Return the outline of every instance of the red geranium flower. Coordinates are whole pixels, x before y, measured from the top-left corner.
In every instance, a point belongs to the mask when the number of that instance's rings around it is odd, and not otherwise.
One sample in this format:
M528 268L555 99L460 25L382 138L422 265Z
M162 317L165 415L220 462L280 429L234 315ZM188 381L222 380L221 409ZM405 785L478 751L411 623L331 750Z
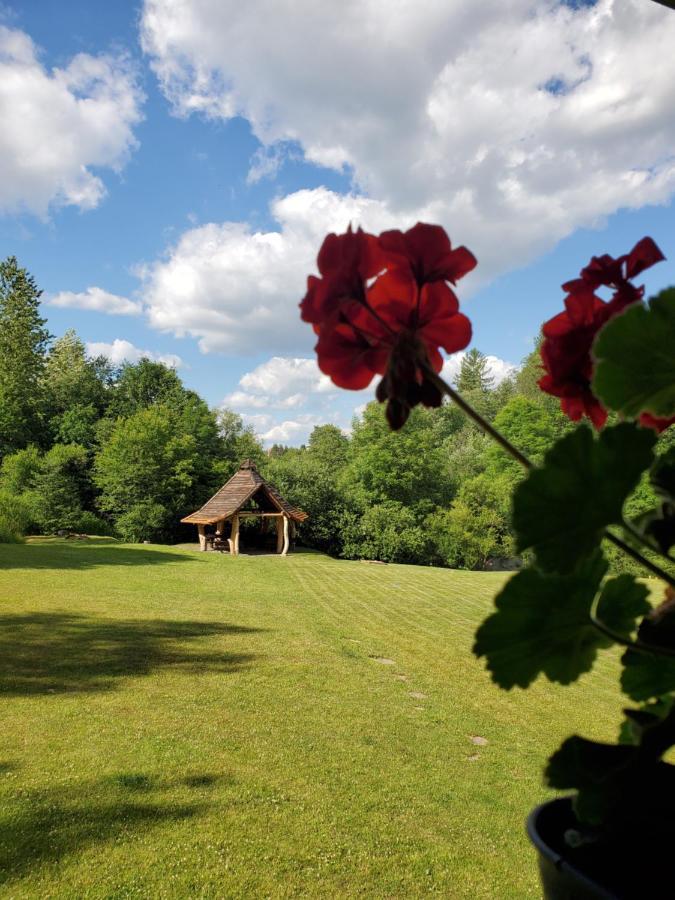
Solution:
M428 282L448 281L454 284L477 265L476 259L466 247L462 246L453 250L448 235L441 226L419 223L404 233L397 230L386 231L381 234L379 240L381 247L390 254L406 262L420 287Z
M580 278L563 284L563 290L568 292L565 302L565 310L544 324L541 357L546 374L538 382L542 390L560 398L562 411L574 422L586 415L598 430L606 422L607 412L591 390L593 363L591 351L596 335L606 322L629 305L642 299L645 288L635 286L628 280L665 257L651 238L646 237L637 243L630 253L615 259L608 255L592 258L588 266L581 270ZM611 287L614 292L610 301L604 301L594 293L600 286Z
M446 282L455 282L476 265L476 260L466 248L453 249L442 227L419 224L406 233L390 231L377 238L360 231L326 237L317 261L322 278L309 277L307 294L301 304L302 318L312 323L319 337L316 347L320 369L339 386L354 389L366 388L376 373L385 375L377 391L377 399L388 401L387 414L392 427L399 428L405 423L411 408L420 403L430 406L440 405L442 396L432 374L441 370L443 362L439 347L450 353L465 348L471 339L471 323L459 310L457 297Z
M366 282L385 269L387 262L387 257L380 247L376 237L365 232L360 228L354 233L349 225L348 231L343 235L330 234L325 238L317 258L317 265L322 277L308 276L307 294L301 302L301 319L311 323L320 323L335 314L343 303L364 302Z

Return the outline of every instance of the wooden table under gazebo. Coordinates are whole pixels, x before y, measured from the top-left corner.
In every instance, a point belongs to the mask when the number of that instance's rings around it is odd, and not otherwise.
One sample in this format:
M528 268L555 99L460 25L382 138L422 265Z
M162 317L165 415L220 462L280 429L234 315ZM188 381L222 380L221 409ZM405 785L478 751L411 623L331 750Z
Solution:
M210 545L213 549L229 549L230 555L239 555L239 536L241 519L256 517L262 518L263 525L269 520L275 521L277 535L276 552L285 555L289 552L290 541L294 534L295 524L304 521L308 514L293 506L283 499L277 490L260 475L253 460L245 459L238 470L220 490L197 511L183 518L180 522L197 525L201 551L207 551ZM230 536L225 538L226 523L232 524ZM206 526L215 526L215 534L207 534Z

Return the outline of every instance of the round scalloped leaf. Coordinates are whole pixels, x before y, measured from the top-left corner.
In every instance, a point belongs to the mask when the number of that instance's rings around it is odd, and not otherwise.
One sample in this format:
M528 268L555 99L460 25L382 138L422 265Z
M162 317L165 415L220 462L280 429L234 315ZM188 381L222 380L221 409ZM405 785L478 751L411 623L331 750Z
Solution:
M600 332L593 346L593 354L596 362L592 386L593 393L608 408L635 419L641 412L648 412L659 418L669 418L675 415L675 286L661 292L646 305L636 303L608 322Z

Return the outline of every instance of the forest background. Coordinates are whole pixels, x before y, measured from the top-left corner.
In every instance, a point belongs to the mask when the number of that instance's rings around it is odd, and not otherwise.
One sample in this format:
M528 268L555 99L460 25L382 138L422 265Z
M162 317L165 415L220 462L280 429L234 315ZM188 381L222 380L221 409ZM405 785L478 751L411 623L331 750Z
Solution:
M73 329L53 340L40 313L40 292L33 278L12 256L0 264L0 542L22 541L25 534L50 534L60 530L118 537L126 541L194 542L194 529L180 524L181 517L201 506L234 472L243 458L250 457L288 500L310 514L298 533L301 543L334 556L474 569L498 565L515 554L510 519L511 490L523 474L516 463L474 427L459 409L447 403L438 409L417 408L399 433L390 432L381 404L370 402L347 435L333 425L315 426L307 444L298 448L274 445L268 451L237 413L224 408L213 409L193 391L185 388L175 370L149 358L115 367L104 357L88 358L84 344ZM540 462L549 446L572 426L553 398L539 391L540 363L536 346L513 375L495 385L485 357L475 348L464 356L455 384L468 401L534 462ZM629 519L657 503L646 480L629 502ZM660 453L675 442L672 428L659 439ZM625 570L633 564L613 555L613 568Z

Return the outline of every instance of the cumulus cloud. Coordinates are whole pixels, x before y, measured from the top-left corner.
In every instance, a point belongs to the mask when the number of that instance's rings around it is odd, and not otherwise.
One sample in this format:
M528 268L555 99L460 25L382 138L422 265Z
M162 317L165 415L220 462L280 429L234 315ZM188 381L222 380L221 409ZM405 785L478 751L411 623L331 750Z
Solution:
M143 311L140 303L121 296L110 293L96 286L92 286L81 292L62 291L48 300L49 304L60 308L75 308L100 312L108 314L133 315L138 315Z
M332 423L344 428L349 424L356 402L369 392L348 392L339 390L318 368L315 358L286 357L274 356L242 376L237 389L224 398L222 405L239 413L247 424L251 425L265 444L299 444L305 442L316 425Z
M337 194L324 188L298 191L272 202L271 211L279 226L279 231L255 231L243 223L209 224L186 231L162 259L139 268L143 295L152 327L182 336L187 334L197 338L202 352L224 351L243 355L262 350L275 352L309 350L315 341L311 328L300 320L297 305L304 293L306 274L315 270L317 250L327 231L344 231L350 222L378 231L398 223L380 202L359 196Z
M310 401L323 401L326 395L334 393L338 390L326 375L320 372L315 358L300 358L275 356L243 375L239 381L239 389L224 397L223 404L234 409L263 408L285 409L300 406Z
M500 358L493 355L486 355L487 371L488 375L493 378L493 384L496 386L506 379L515 374L518 370L517 366ZM459 373L462 361L466 354L465 350L453 355L445 360L441 374L444 379L449 382L455 382Z
M148 350L143 350L135 346L129 341L122 339L114 339L111 343L101 342L87 342L86 347L87 353L90 357L105 356L115 365L120 365L126 362L135 363L144 358L161 363L172 368L181 368L184 364L180 356L173 354L163 354Z
M44 217L50 207L73 205L83 210L98 206L106 191L102 180L92 169L99 168L121 169L136 144L132 129L141 119L140 110L143 98L128 60L121 56L78 54L63 68L46 69L39 60L39 52L29 36L20 30L0 26L0 115L3 125L0 134L0 212L28 211Z
M247 424L251 425L265 443L299 444L306 441L315 425L331 423L349 432L353 416L361 416L367 403L374 398L373 386L358 392L340 390L318 368L314 357L302 358L275 356L240 377L238 389L223 398L222 405L239 413ZM496 385L518 370L516 366L495 356L487 356L488 370ZM464 351L447 359L441 375L449 381L456 380ZM288 410L293 411L288 419Z
M675 190L675 53L675 18L669 10L642 0L600 0L594 5L538 0L486 0L482 3L402 0L393 11L388 0L346 0L340 3L241 3L230 0L145 0L141 26L142 41L163 90L179 115L199 113L216 119L245 115L264 147L295 141L308 160L338 169L349 166L357 189L375 198L386 218L424 215L447 226L452 236L477 252L482 279L528 262L580 226L594 225L619 208L665 202ZM236 235L238 254L257 245L258 235ZM214 233L218 247L235 238Z

